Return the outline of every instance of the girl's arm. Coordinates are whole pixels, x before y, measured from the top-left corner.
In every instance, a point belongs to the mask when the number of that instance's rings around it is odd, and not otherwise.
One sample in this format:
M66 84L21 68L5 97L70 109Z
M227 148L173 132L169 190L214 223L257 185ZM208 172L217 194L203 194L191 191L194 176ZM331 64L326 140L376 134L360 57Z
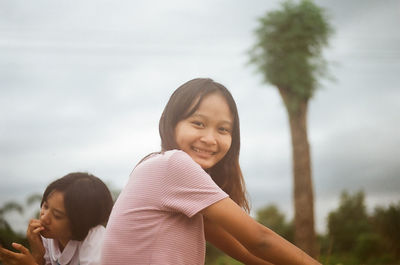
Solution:
M222 228L206 218L204 218L204 227L206 240L233 258L247 265L273 265L273 264L265 261L253 255L230 234L223 229Z
M234 237L247 249L256 256L264 260L277 265L281 264L302 265L319 265L321 264L309 256L304 252L271 230L257 222L246 213L234 202L228 197L217 202L202 210L201 213L210 221L211 221L229 233Z

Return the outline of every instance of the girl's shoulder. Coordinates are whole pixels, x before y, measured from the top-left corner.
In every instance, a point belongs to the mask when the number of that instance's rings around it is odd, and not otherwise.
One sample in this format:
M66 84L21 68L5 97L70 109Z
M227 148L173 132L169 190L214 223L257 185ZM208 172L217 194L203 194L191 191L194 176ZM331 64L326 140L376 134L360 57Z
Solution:
M175 149L171 150L155 153L150 154L144 158L141 162L142 163L147 163L151 164L156 163L166 163L187 162L194 162L190 156L185 152L181 150Z
M157 153L153 153L149 155L137 165L135 169L149 170L154 171L155 169L164 170L168 171L173 170L193 169L198 170L202 168L198 165L186 152L176 149L166 151Z
M83 241L80 242L79 253L79 258L80 264L100 264L100 256L102 244L104 239L105 231L105 227L101 225L97 225L89 230L88 234Z
M187 153L181 150L175 149L174 150L170 150L163 153L162 155L165 162L169 165L176 166L178 165L189 166L191 165L196 167L200 167Z
M177 149L172 149L174 150L169 150L162 153L168 160L175 159L184 159L190 157L187 153L181 150Z
M104 226L99 224L99 225L96 226L91 228L88 233L88 234L85 239L90 240L96 240L103 237L105 232L105 228Z

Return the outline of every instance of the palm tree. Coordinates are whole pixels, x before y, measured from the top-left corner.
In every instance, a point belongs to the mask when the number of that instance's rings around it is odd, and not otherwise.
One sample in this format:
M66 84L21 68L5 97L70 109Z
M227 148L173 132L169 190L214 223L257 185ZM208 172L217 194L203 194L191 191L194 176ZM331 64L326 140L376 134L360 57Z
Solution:
M293 157L295 228L295 244L315 258L317 254L314 223L313 189L312 184L310 151L307 133L307 115L308 103L318 86L317 77L325 73L326 62L322 58L321 51L323 46L327 45L327 41L332 30L322 9L316 6L312 1L302 0L297 4L291 1L283 2L281 10L269 12L263 17L259 19L260 24L256 31L257 41L250 53L251 61L263 75L265 82L273 84L279 91L288 114L293 152Z
M5 214L12 211L16 211L20 213L21 215L23 212L23 208L19 203L15 202L6 202L0 209L0 222L2 225L2 227L9 227L9 225L5 218Z
M31 194L26 200L26 204L28 208L29 207L35 206L40 203L42 199L42 195L39 193L33 193L35 194ZM34 212L33 218L39 218L40 212L40 208L38 208L35 213Z
M10 212L15 211L19 212L21 215L23 212L23 207L19 204L15 202L6 202L0 209L0 244L6 248L10 248L12 242L16 242L21 241L21 236L14 232L12 228L9 224L5 218L5 215Z

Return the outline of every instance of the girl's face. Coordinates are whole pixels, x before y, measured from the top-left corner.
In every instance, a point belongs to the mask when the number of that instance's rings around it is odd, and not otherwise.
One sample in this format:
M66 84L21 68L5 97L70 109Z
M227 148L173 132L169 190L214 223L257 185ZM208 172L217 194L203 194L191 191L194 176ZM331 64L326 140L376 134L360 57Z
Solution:
M175 140L179 148L189 154L193 160L199 164L204 169L211 168L225 156L231 146L232 138L231 134L233 126L233 117L225 99L221 94L216 92L208 95L204 97L199 107L192 115L185 119L178 122L175 128Z
M53 190L48 196L46 201L42 205L40 213L40 221L42 225L45 229L41 233L41 235L47 238L52 238L58 240L61 245L65 246L71 238L71 232L69 219L68 219L64 205L64 195L61 191Z

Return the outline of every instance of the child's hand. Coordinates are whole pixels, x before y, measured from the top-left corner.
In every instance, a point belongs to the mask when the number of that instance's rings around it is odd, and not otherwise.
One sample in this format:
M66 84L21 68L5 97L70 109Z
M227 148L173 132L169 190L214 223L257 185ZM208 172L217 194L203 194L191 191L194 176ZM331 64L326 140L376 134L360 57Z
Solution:
M0 247L0 261L1 261L7 265L37 265L37 264L35 260L27 248L20 244L14 243L12 243L12 246L19 251L20 251L20 253L11 251L4 248Z
M44 230L45 229L39 220L35 219L31 219L29 223L27 231L27 238L29 242L31 248L32 254L36 261L40 264L45 254L45 250L41 239L40 232Z

